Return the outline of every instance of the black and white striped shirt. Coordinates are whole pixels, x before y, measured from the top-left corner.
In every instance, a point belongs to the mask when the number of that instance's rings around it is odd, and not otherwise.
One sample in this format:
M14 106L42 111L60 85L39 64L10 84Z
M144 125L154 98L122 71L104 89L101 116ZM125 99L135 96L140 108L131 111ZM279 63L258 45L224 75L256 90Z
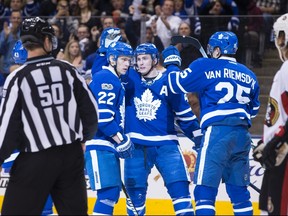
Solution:
M97 123L98 119L97 108L97 103L93 95L82 77L77 72L75 68L67 62L59 61L49 56L43 56L30 59L23 65L7 77L4 87L0 110L0 165L16 148L22 151L31 152L35 152L55 146L70 144L77 140L84 142L93 137L97 130Z

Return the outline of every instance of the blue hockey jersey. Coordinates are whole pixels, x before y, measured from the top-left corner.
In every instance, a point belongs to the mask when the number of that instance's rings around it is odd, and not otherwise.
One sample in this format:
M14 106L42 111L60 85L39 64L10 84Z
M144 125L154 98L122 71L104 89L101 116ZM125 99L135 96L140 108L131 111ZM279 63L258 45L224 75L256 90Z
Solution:
M201 114L200 119L201 117L200 125L202 129L216 122L222 121L229 116L238 117L241 119L246 119L249 126L251 126L251 118L255 117L259 110L260 103L258 98L259 96L259 85L255 74L245 66L239 63L237 63L235 58L225 57L221 57L220 59L206 58L200 58L190 64L184 71L170 72L169 77L169 87L173 93L178 93L197 92L199 95Z
M168 87L167 73L159 73L155 79L148 81L141 77L140 74L133 69L130 69L125 76L121 77L126 91L126 110L125 133L128 133L132 141L137 144L148 146L156 146L174 144L178 144L177 130L175 130L174 124L175 120L185 135L190 138L201 134L198 120L192 111L185 95L176 95L171 92Z
M124 131L125 103L125 90L119 78L114 70L112 71L109 67L103 66L103 70L100 71L94 74L92 81L89 86L97 100L98 104L99 119L98 122L98 130L93 139L86 142L86 150L96 149L101 150L106 150L116 152L114 145L116 145L116 143L111 137L115 135L119 131L122 135Z
M107 62L107 58L106 54L102 53L99 53L97 49L96 55L95 55L91 71L92 75L93 75L98 72L101 71L103 66L107 66L110 64Z

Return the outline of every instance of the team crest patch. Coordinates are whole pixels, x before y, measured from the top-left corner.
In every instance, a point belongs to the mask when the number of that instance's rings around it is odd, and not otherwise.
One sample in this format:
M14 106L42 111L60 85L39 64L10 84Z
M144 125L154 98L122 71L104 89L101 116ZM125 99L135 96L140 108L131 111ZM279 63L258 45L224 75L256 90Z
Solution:
M274 98L270 97L269 98L268 103L267 110L265 118L265 125L267 125L269 127L273 126L278 119L279 117L279 107L277 102Z
M140 120L144 120L145 122L148 120L150 121L156 119L156 113L159 108L161 104L161 102L159 99L155 100L153 100L153 95L150 89L146 89L144 93L142 94L141 99L140 99L136 97L134 98L134 102L136 109L136 117Z
M197 153L191 150L184 150L183 153L184 158L187 166L191 181L192 183L193 181L193 180L195 168L196 161L197 157Z
M105 90L112 90L113 89L113 85L111 84L106 83L102 83L101 86L102 89Z
M182 153L186 163L187 167L187 172L188 170L190 177L192 183L193 181L193 180L195 168L197 156L197 153L193 150L184 150ZM153 178L155 180L153 181L158 181L161 176L162 175L158 174Z

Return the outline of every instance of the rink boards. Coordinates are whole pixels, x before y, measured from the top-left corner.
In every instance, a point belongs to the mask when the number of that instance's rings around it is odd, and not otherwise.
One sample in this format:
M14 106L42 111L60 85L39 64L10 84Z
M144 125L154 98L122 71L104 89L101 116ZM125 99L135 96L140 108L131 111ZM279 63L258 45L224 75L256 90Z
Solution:
M148 190L146 207L147 211L147 215L174 215L173 207L172 203L164 185L163 179L162 179L157 170L153 168L148 180L149 185ZM180 140L180 145L184 155L189 171L191 177L193 176L196 156L192 150L193 142L187 138L182 136L178 139ZM228 197L225 191L225 186L221 183L217 197L216 208L216 213L219 215L229 215L233 214L233 210ZM250 154L250 178L252 184L259 188L261 187L262 178L264 173L264 169L258 163L253 160L252 154ZM9 180L9 175L6 170L2 170L0 182L0 204L2 204L3 196L5 192L5 189ZM125 215L126 211L125 195L121 192L120 201L116 204L114 214L117 215ZM90 186L88 176L87 178L87 189L89 201L89 213L91 213L93 209L94 203L96 199L96 192L90 190ZM251 195L251 200L253 203L254 210L254 214L259 215L258 205L258 201L259 195L253 188L249 187ZM190 187L191 194L193 197L193 185L191 182ZM253 142L257 145L258 138L253 138Z

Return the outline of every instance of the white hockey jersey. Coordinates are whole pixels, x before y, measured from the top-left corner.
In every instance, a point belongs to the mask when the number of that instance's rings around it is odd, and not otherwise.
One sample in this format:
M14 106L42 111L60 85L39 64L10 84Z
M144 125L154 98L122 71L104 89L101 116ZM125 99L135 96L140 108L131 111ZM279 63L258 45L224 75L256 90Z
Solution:
M267 108L265 119L264 129L263 134L263 141L265 144L269 142L273 137L278 130L279 126L284 126L288 118L288 61L285 61L279 70L274 77L272 86L270 92Z

